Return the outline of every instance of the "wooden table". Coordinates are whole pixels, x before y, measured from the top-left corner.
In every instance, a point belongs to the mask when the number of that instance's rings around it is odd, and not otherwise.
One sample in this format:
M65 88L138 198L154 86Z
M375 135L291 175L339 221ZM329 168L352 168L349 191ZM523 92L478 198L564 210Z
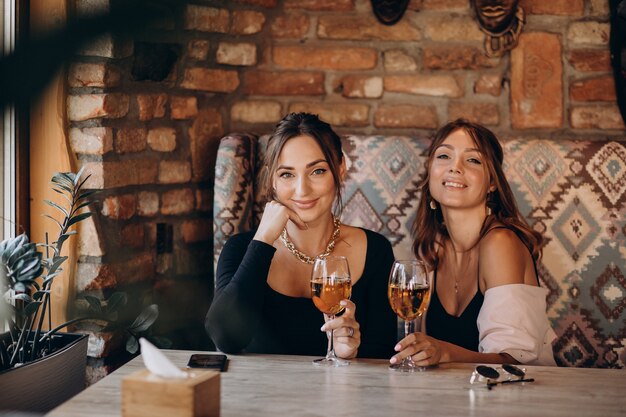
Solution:
M489 390L483 385L469 385L469 377L475 365L469 364L446 364L422 373L405 374L390 371L386 360L353 360L350 366L330 369L312 366L310 357L266 355L229 355L229 370L221 375L221 416L324 416L426 416L430 417L463 415L490 416L626 416L626 370L534 367L527 367L527 376L536 379L534 383L501 385ZM120 416L120 390L122 377L144 367L142 360L138 357L49 413L48 416L77 417L89 416L98 417ZM164 351L177 365L184 367L192 351Z

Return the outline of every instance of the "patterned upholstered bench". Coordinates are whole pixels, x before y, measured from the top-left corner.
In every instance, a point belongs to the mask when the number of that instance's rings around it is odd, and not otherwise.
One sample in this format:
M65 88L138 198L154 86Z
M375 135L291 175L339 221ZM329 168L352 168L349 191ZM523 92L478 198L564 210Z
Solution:
M624 367L626 363L626 142L557 141L538 139L502 142L505 149L505 169L520 208L530 225L542 233L546 241L538 269L542 285L548 288L548 315L558 336L554 346L558 365L593 367ZM417 184L425 162L424 152L430 142L424 138L389 136L349 136L344 138L344 151L347 158L348 174L344 194L345 206L342 222L362 226L382 233L391 241L397 258L411 257L411 228L419 197ZM233 134L223 138L219 148L216 169L214 212L214 254L216 262L227 236L255 227L260 208L256 201L254 178L260 166L267 139L247 134Z

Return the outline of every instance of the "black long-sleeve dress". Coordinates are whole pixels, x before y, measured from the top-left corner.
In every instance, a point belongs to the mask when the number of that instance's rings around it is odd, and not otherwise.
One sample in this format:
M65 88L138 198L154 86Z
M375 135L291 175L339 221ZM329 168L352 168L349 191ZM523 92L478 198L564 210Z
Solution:
M219 350L229 353L241 352L307 355L324 355L327 347L327 336L319 329L324 323L323 314L316 308L310 298L290 297L274 291L266 282L271 262L276 249L272 246L253 239L254 231L232 236L226 243L218 262L216 277L216 293L206 318L205 326ZM397 319L389 305L387 297L387 286L389 274L394 258L391 246L387 239L378 233L363 229L367 237L367 250L363 274L353 287L351 299L356 305L356 320L360 323L361 343L358 352L358 357L389 358L394 354L393 348L397 341Z

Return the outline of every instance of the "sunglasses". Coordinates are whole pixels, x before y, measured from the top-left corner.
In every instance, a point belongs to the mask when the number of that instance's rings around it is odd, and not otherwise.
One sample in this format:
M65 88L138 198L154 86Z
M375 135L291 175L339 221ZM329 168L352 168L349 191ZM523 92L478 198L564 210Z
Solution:
M534 378L525 378L526 375L525 368L520 368L516 366L508 364L504 364L497 369L489 366L482 365L476 366L470 378L470 384L486 382L486 386L490 390L495 386L499 384L519 383L528 382L534 382ZM505 372L505 379L500 381L501 373L497 370L500 369Z

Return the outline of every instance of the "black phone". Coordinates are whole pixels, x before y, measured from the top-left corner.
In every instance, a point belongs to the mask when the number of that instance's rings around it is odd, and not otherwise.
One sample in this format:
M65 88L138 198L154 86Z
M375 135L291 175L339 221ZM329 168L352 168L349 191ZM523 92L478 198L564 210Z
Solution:
M226 355L222 354L192 354L186 367L193 368L214 369L222 372L226 371L227 367L228 360Z

